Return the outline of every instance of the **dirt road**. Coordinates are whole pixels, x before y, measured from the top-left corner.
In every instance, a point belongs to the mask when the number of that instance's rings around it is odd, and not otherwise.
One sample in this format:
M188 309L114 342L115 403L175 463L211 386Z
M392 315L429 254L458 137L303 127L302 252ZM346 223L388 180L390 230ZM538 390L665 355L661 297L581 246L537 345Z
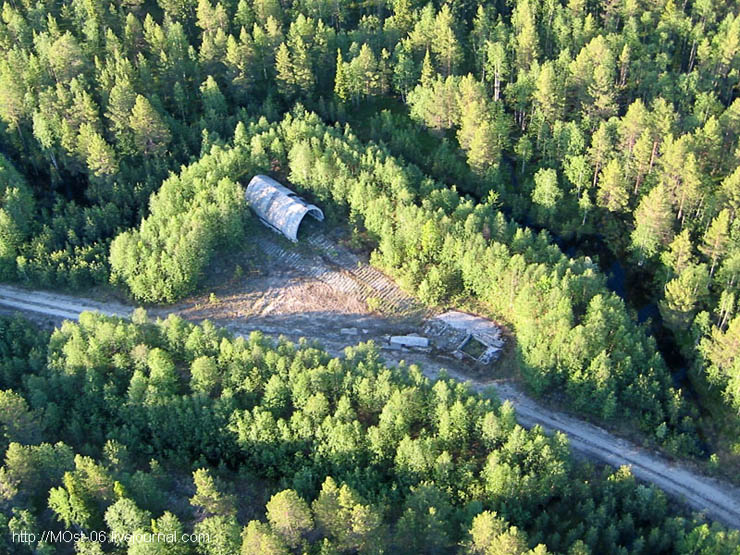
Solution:
M515 407L519 422L527 428L538 424L548 431L560 430L568 436L573 449L589 457L616 467L628 465L637 478L654 484L692 508L735 528L740 528L740 491L733 486L696 473L681 464L675 463L615 436L602 429L564 414L543 407L509 383L488 383L472 382L453 362L442 362L422 353L387 351L384 356L391 365L402 360L419 364L429 376L434 377L443 367L452 378L470 382L474 390L493 386L501 399L510 401ZM321 337L316 336L316 329L309 325L298 327L294 321L273 316L269 318L239 319L217 314L216 322L227 326L237 333L244 333L257 329L272 335L283 334L294 340L300 336L317 337L332 354L340 354L344 346L366 340L382 341L381 331L385 331L382 318L350 312L332 315L336 327L357 324L352 333L327 333L326 327L321 327ZM82 311L98 311L110 315L129 317L132 307L46 292L29 291L0 285L0 307L6 311L18 310L48 317L52 320L76 319ZM200 313L192 313L192 306L185 305L168 310L150 311L161 317L170 312L176 312L189 319L199 320ZM227 313L228 301L218 304Z

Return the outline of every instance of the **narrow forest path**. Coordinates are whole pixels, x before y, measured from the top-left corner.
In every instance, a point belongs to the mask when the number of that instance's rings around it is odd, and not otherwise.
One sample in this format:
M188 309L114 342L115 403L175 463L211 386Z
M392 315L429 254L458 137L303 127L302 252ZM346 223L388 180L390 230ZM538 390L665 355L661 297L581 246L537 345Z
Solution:
M391 364L403 360L419 364L428 376L435 377L443 366L448 375L455 379L468 382L478 391L493 386L501 400L509 400L516 410L518 421L527 429L540 424L547 432L560 431L568 435L572 450L615 467L630 466L633 474L640 480L654 484L673 497L698 511L731 527L740 529L740 490L733 485L699 474L688 467L647 450L591 424L543 406L510 383L493 382L487 383L473 381L450 361L443 364L423 354L383 350L383 355ZM7 312L20 311L47 317L55 322L61 319L76 320L83 311L95 311L126 318L130 316L132 308L118 303L105 303L95 300L47 292L25 290L8 286L0 286L0 308ZM324 337L315 337L333 354L341 354L342 344L380 338L372 335L329 341ZM230 326L227 321L226 326L237 332L261 329L258 323L247 326L237 322ZM290 336L295 335L295 329L277 330L273 326L266 333L274 334L278 332ZM151 312L159 316L178 311L161 309Z

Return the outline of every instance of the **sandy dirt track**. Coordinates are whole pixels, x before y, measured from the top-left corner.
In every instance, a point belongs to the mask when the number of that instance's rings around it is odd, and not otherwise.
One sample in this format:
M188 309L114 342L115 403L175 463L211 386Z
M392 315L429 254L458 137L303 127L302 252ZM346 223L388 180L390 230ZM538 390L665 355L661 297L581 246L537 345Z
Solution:
M588 457L616 467L627 465L638 479L654 484L693 509L734 528L740 528L740 491L734 486L697 473L686 467L615 436L596 426L542 406L508 382L477 382L470 379L454 360L444 361L422 353L383 351L388 364L396 364L402 360L420 365L426 374L433 378L443 367L450 377L470 383L471 387L478 390L493 386L501 400L509 400L516 409L518 421L525 427L542 426L547 432L560 431L568 436L572 449ZM402 325L357 310L345 310L328 315L308 310L303 319L296 320L300 307L292 305L286 314L275 314L274 310L262 310L255 314L247 314L240 308L239 299L246 298L251 306L267 301L253 298L257 294L253 291L234 296L235 300L223 299L214 311L202 311L197 302L186 303L167 309L149 310L153 316L164 316L172 311L194 322L208 317L238 334L258 330L270 335L284 335L293 340L302 336L318 339L331 354L340 355L345 346L361 341L374 340L381 344L383 335L389 330L404 331ZM112 316L129 317L133 308L117 303L109 303L47 292L31 291L0 285L0 309L5 312L19 311L47 317L54 322L64 319L75 320L83 311L98 311ZM316 298L316 288L324 286L323 282L300 280L289 273L273 277L266 295L276 297L274 287L280 285L280 279L293 288L311 288L309 297ZM341 335L340 328L353 326L358 330L355 336ZM312 318L326 319L319 326L310 324Z

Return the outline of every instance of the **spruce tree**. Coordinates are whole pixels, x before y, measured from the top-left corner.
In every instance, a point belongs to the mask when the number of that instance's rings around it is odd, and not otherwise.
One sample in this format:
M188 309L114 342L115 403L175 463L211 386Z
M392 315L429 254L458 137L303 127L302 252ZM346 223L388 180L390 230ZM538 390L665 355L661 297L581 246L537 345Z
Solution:
M423 60L420 81L421 86L427 88L431 88L436 74L431 58L429 50L427 49Z
M348 101L350 97L350 92L347 73L347 69L340 50L338 48L337 53L336 68L334 92L341 101Z

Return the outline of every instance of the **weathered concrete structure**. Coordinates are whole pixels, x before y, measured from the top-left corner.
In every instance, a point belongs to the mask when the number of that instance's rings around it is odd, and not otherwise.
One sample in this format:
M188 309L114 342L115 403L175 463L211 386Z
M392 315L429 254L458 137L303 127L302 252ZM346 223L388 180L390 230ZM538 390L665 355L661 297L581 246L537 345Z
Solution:
M437 342L439 346L453 352L459 358L468 357L473 360L484 365L490 364L499 358L502 352L504 343L500 328L492 321L482 317L467 313L453 310L436 316L427 325L427 332L440 336Z
M304 217L308 214L320 221L324 221L324 215L321 209L312 204L308 203L294 192L268 176L256 175L252 179L247 187L245 197L248 204L260 219L264 223L273 230L281 233L293 242L297 242L298 229Z
M413 348L425 348L429 347L429 340L425 337L409 335L403 336L394 336L390 337L389 342L392 345L397 345L402 347Z

